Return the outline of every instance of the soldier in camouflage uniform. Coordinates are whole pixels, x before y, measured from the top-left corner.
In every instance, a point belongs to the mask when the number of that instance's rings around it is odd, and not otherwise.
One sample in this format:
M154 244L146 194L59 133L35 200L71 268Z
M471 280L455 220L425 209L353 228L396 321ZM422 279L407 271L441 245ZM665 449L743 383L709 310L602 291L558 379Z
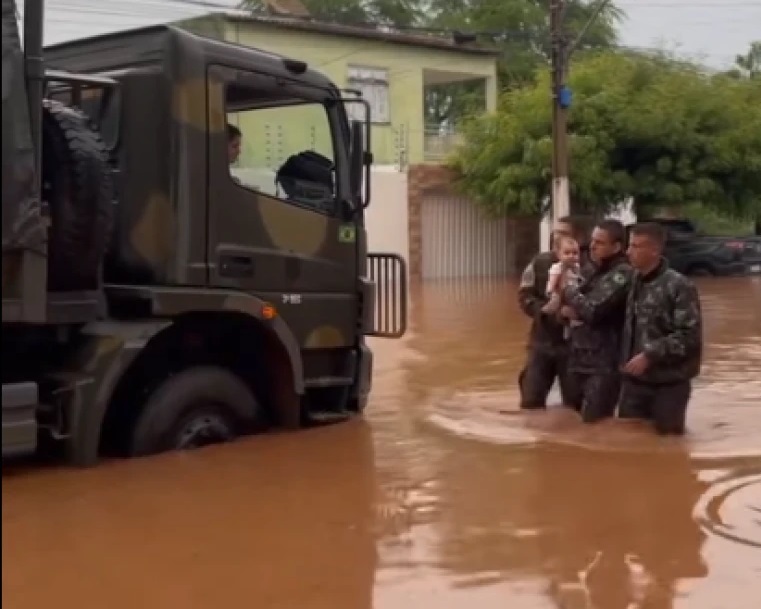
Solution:
M630 262L636 273L628 297L622 341L623 380L619 408L619 417L652 419L657 433L680 435L684 433L686 411L691 394L691 382L700 372L702 356L702 320L699 294L694 284L681 274L669 268L662 256L666 238L664 230L659 224L637 224L631 231L628 252Z
M547 397L556 378L560 381L561 393L564 402L567 391L566 374L567 345L563 335L563 325L556 315L547 315L540 310L548 302L546 287L550 266L558 261L553 251L538 253L523 272L518 293L519 304L524 313L533 320L530 332L527 362L519 377L519 386L521 394L520 407L526 409L545 408ZM581 242L585 241L580 224L574 218L566 216L558 220L553 231L553 238L572 237Z
M585 422L594 422L613 415L620 393L621 379L618 364L621 347L620 337L625 315L626 299L632 280L632 270L624 252L626 233L621 221L605 220L597 225L592 234L591 243L591 264L587 276L580 284L569 284L563 292L564 306L560 313L565 317L583 322L571 328L566 405L577 408Z

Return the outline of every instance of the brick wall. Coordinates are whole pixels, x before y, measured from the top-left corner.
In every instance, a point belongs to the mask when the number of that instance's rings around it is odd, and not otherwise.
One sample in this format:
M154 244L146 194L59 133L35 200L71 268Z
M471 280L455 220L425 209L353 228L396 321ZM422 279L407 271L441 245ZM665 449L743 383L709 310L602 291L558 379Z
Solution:
M409 255L408 266L411 279L420 280L422 273L422 205L426 196L436 193L456 194L452 186L454 176L451 170L440 165L411 165L408 170L408 221ZM532 217L511 218L508 224L508 233L505 237L512 246L510 250L511 270L512 275L520 274L531 258L539 249L539 217Z

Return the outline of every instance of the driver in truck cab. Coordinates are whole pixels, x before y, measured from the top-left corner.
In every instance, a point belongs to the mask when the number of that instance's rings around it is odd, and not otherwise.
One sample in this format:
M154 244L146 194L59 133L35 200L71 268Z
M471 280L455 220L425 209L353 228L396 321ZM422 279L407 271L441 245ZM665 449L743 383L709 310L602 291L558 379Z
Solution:
M228 144L228 161L231 166L238 160L241 152L242 138L242 134L239 128L229 123L227 124Z

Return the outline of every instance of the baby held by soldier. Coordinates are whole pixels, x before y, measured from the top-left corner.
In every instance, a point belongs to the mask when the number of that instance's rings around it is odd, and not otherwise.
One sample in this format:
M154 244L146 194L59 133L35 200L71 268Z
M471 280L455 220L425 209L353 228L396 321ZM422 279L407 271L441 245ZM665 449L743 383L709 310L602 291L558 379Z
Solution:
M555 380L559 381L563 404L579 412L584 422L590 423L614 416L648 420L659 434L684 434L687 407L690 399L692 380L699 374L702 355L702 321L698 290L687 278L669 267L662 254L667 236L659 224L643 223L631 227L628 243L625 226L617 220L605 220L597 224L589 236L580 220L566 216L558 221L553 231L553 251L539 253L529 264L522 275L519 293L520 307L532 320L526 364L520 376L521 409L545 409L547 397Z

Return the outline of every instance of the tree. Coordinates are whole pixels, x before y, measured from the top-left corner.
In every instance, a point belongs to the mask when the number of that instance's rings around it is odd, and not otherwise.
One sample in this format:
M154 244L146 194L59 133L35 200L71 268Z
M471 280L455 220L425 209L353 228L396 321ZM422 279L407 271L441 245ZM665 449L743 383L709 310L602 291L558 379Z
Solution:
M570 112L571 190L575 210L603 211L632 196L640 212L656 206L698 203L733 217L752 217L761 207L761 81L708 75L698 67L663 55L603 52L579 57L569 78L575 101ZM495 215L536 212L550 190L551 164L549 77L546 69L537 73L536 84L503 94L497 114L471 120L465 128L465 141L453 161L462 189Z
M761 40L752 42L748 51L745 55L738 55L736 58L736 64L742 75L752 78L761 77Z
M549 11L550 0L430 0L429 25L468 32L481 32L479 38L496 45L504 52L500 63L500 79L504 86L511 87L521 86L534 78L537 65L548 65L550 52ZM624 13L612 4L608 4L589 28L579 49L609 48L617 42L617 26ZM565 32L571 40L575 39L590 19L599 0L568 0L565 19Z
M752 79L761 79L761 41L753 41L746 55L738 55L736 58L736 72L739 77L746 77ZM759 208L754 224L754 231L756 235L761 235L761 202Z

